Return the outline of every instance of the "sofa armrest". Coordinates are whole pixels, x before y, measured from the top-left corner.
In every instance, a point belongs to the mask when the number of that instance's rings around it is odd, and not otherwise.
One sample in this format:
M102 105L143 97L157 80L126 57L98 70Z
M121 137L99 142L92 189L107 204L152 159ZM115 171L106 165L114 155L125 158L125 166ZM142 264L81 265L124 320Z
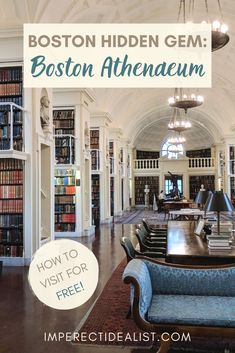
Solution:
M139 316L143 319L145 319L145 315L150 305L152 298L152 286L150 274L148 269L146 265L143 260L137 259L132 259L127 265L125 269L122 277L124 282L131 285L131 302L132 308L137 306Z

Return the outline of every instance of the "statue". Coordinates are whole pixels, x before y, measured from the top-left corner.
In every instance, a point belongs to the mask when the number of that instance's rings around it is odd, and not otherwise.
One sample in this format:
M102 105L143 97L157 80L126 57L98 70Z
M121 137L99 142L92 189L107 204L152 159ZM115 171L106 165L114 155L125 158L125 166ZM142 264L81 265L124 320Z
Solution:
M48 132L49 130L50 120L48 112L49 108L50 102L47 96L42 96L40 100L40 114L41 126L43 130Z
M145 196L145 209L149 209L149 194L150 190L148 186L149 185L145 185L145 190L144 188Z
M178 182L177 184L178 176L179 175L175 175L168 171L169 175L170 173L170 178L172 185L173 189L172 187L171 193L171 197L176 198L180 198L180 192L178 188Z

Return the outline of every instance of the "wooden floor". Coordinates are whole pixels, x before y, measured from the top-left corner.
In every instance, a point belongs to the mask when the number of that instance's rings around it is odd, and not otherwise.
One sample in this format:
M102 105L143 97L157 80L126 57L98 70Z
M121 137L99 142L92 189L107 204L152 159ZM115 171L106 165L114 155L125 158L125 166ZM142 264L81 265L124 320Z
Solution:
M93 347L87 347L79 345L74 346L67 342L44 342L43 337L44 332L73 332L90 307L102 290L105 284L110 277L113 271L124 257L124 253L119 242L120 236L133 234L133 225L117 225L112 226L102 226L99 233L88 241L86 237L81 240L83 244L88 246L95 254L99 262L100 270L100 274L99 283L96 291L90 300L81 307L76 309L64 311L51 309L38 301L29 288L27 277L28 273L28 268L16 267L5 267L0 278L0 353L47 353L51 352L62 353L73 353L104 352L104 348L99 346ZM109 353L117 351L128 352L132 350L112 347L110 349L105 347L105 352Z

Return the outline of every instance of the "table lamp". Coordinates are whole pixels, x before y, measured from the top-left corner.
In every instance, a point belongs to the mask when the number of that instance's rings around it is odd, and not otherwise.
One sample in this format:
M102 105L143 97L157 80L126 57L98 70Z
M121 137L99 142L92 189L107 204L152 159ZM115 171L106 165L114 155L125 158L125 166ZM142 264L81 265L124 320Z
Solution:
M204 208L205 212L210 211L218 212L217 213L217 233L219 236L220 232L220 212L233 212L234 210L233 206L227 194L222 191L214 191L216 192L212 193L210 197L208 198Z
M203 209L208 199L212 194L212 192L208 190L200 190L197 194L195 199L195 203L198 204L202 205L202 209ZM205 211L204 218L206 218L206 210L203 211Z

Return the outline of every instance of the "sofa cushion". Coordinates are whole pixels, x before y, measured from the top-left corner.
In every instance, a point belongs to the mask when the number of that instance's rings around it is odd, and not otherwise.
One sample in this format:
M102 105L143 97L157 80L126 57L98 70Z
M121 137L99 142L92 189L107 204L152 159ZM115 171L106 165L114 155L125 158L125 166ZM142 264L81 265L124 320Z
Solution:
M208 296L212 295L217 296L235 296L235 267L224 268L206 269L174 268L174 267L161 265L145 260L144 260L149 270L152 283L153 294L163 294L186 295L203 295Z
M203 296L177 295L153 295L151 303L147 314L147 318L151 323L170 324L207 326L230 327L235 327L235 297Z

